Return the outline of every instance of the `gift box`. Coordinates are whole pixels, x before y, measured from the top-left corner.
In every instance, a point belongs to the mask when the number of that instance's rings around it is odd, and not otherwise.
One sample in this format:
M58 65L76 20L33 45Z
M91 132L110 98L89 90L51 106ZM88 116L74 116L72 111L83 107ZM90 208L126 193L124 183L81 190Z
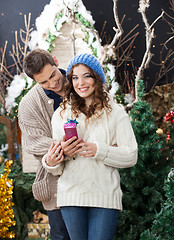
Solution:
M29 239L39 238L40 239L47 239L50 234L50 225L45 223L33 223L31 222L27 224L28 236Z
M77 129L76 127L78 123L75 118L75 120L68 119L68 122L64 123L64 129L66 137L66 141L67 140L73 137L74 136L76 136L78 139Z

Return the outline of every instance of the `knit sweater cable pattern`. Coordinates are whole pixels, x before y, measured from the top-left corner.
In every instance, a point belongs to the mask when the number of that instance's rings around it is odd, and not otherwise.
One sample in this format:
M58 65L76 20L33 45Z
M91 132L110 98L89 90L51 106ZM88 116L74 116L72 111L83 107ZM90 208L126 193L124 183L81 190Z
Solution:
M137 144L129 118L129 117L121 107L113 101L110 96L110 100L112 111L109 115L104 109L102 116L99 120L95 121L90 120L87 126L85 126L85 118L84 114L80 113L77 119L78 123L77 128L78 136L84 140L84 141L96 143L97 147L97 152L95 156L91 158L84 158L77 154L76 153L75 160L71 157L67 160L54 167L50 167L45 163L46 155L43 157L42 161L45 168L54 175L60 175L58 182L57 189L58 193L57 198L57 206L84 206L108 208L122 210L122 191L120 185L120 178L118 170L120 168L126 168L134 166L137 161ZM59 107L53 115L52 124L53 138L60 141L64 134L63 125L67 120L67 118L71 118L71 111L70 107L66 109L66 111L62 112L62 119L60 113L61 108ZM117 144L118 147L112 146Z

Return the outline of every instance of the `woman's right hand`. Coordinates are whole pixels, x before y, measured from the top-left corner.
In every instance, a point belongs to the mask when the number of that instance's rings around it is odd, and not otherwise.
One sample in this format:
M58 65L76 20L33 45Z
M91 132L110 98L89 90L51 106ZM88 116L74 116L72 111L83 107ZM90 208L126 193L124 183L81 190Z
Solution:
M74 155L81 147L82 146L78 146L80 145L78 144L83 142L83 140L79 138L78 140L76 136L75 136L66 141L66 136L64 135L62 140L61 142L61 146L65 155L70 156L70 157Z
M63 161L64 157L63 150L60 143L56 143L56 145L53 141L49 150L48 150L46 162L47 165L53 167L57 165Z

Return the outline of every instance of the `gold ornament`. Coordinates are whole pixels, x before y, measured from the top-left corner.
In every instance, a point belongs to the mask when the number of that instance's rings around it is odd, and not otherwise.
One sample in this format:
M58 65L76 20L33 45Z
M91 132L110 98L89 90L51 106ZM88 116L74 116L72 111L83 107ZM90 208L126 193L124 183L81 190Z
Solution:
M156 131L157 134L159 135L163 135L163 130L160 128L159 127Z
M0 165L4 162L4 158L0 155Z

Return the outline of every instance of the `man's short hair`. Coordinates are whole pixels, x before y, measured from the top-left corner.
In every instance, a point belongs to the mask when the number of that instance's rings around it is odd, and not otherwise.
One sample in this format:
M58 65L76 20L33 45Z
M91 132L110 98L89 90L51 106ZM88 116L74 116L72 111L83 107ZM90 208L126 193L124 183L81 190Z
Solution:
M33 75L35 74L39 74L42 70L45 65L50 64L53 66L54 64L56 67L56 63L55 63L53 58L49 52L45 50L41 49L36 49L34 50L33 50L26 55L24 59L23 66L24 71L29 77L33 79Z

